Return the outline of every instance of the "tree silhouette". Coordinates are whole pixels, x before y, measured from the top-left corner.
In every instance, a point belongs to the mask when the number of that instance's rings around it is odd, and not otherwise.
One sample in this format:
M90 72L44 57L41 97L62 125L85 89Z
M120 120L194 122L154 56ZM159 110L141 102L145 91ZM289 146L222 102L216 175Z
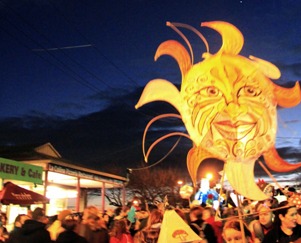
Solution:
M145 169L137 170L132 171L129 177L129 182L126 188L127 190L127 195L133 197L138 197L142 198L144 202L151 204L156 201L163 202L164 198L167 196L169 204L174 205L180 201L179 192L179 185L177 184L177 180L185 178L185 175L179 169L173 168L149 168Z

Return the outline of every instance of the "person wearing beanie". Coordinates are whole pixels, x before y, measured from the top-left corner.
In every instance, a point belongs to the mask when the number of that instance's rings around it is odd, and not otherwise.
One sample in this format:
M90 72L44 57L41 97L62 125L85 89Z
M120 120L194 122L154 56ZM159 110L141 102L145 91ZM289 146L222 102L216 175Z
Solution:
M57 217L57 221L56 219L47 229L49 231L51 238L52 241L56 241L58 235L62 232L66 230L62 227L62 221L68 216L72 214L72 211L70 210L64 210L60 212Z

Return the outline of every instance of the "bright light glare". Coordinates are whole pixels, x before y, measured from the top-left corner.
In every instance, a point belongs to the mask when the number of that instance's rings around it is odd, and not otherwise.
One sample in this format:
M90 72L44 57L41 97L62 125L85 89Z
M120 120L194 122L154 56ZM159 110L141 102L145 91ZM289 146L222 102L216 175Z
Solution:
M183 183L183 181L182 180L178 180L177 183L178 185L182 185Z
M77 191L75 190L68 190L53 186L48 186L47 189L46 197L50 199L57 199L72 198L76 198L77 196Z
M209 181L210 180L213 178L213 175L210 173L207 173L206 177Z

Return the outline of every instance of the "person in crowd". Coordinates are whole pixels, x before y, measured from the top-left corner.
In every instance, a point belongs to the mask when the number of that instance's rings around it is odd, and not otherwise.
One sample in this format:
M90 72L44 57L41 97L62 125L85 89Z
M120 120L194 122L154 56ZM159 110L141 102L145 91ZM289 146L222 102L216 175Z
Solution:
M291 204L287 201L284 201L280 203L278 208L275 212L275 220L273 229L272 229L264 236L263 243L272 243L270 242L287 243L292 242L300 238L301 236L301 226L297 224L297 209L295 205Z
M113 225L114 221L114 216L115 218L114 211L114 210L110 208L111 209L109 209L103 214L102 218L103 218L106 225L107 230L108 229L111 229Z
M107 229L103 227L105 227L105 222L99 216L99 212L97 208L93 206L88 206L88 207L84 209L84 211L82 221L77 228L76 231L79 235L85 238L90 243L109 243L109 235Z
M114 220L118 220L123 219L127 217L127 213L128 209L125 205L124 207L117 207L114 211Z
M109 231L106 221L102 218L101 214L98 214L99 218L97 222L98 222L98 227L99 229L103 229Z
M209 206L205 207L202 214L202 218L204 221L212 226L215 234L217 238L217 242L219 243L223 243L222 232L223 225L222 221L217 219L216 212L216 210L212 207L207 207Z
M223 230L222 235L224 239L225 243L253 243L254 241L252 234L245 223L244 222L239 220L240 219L230 219L226 221L223 227Z
M51 240L49 231L47 231L46 226L48 222L48 219L45 214L45 210L42 208L38 207L37 206L32 213L32 218L25 221L21 229L15 238L13 242L11 240L11 243L49 243L53 242Z
M72 214L68 214L70 215L67 215L63 218L59 219L61 220L61 225L64 229L58 236L55 242L58 243L88 243L87 239L79 235L75 232L75 229L77 225L78 221Z
M267 183L263 180L259 180L258 185L261 190L269 197L267 198L269 199L265 200L265 204L269 206L271 208L276 208L278 205L278 199L274 196L278 194L277 193L274 186L271 184ZM281 192L281 189L277 189L280 190Z
M299 208L301 207L297 208L297 221L296 221L298 225L301 225L301 208ZM295 241L293 242L296 243L301 243L301 237Z
M110 243L132 243L134 242L132 237L130 233L127 228L127 224L125 219L120 219L122 220L118 220L114 221L114 223L112 229L110 233Z
M16 216L14 223L14 227L12 231L10 233L9 231L8 241L7 239L6 243L11 243L16 242L15 239L18 235L20 233L21 229L24 224L26 220L30 219L30 217L28 215L24 214L20 214Z
M256 214L255 210L254 205L255 202L249 199L245 198L244 198L241 204L240 210L238 207L236 208L237 212L237 215L239 210L244 214L244 219L243 217L244 222L248 225L256 218L255 214Z
M237 212L234 207L230 206L226 207L224 207L222 211L222 218L229 218L235 216L237 216Z
M274 190L275 190L273 185L268 183L263 180L259 179L258 183L257 184L260 189L269 197L269 199L273 198L274 194Z
M190 216L190 224L189 224L192 230L203 239L201 242L206 242L215 243L217 242L217 238L214 231L213 227L209 224L208 224L202 219L203 215L203 212L204 208L200 206L195 206L190 209L189 218Z
M46 229L50 232L51 240L54 241L56 240L58 235L65 230L62 226L62 220L68 215L72 214L71 210L67 210L67 209L62 211L57 215L57 219Z
M143 205L143 203L140 207L140 209L136 211L135 216L136 220L134 229L134 233L135 233L140 230L141 230L146 227L149 215L149 211L148 207L144 206L148 204Z
M0 217L0 242L6 242L7 238L8 240L9 235L8 231L6 227L7 219L7 217L5 213L1 212Z
M127 218L130 232L133 237L137 231L135 228L138 228L134 225L136 225L136 220L137 220L136 216L136 212L141 210L140 205L139 199L135 198L134 198L131 204L131 206L128 212L127 213Z
M87 227L88 223L88 217L91 215L96 215L96 217L99 213L99 210L94 206L87 206L84 210L77 228L76 227L76 231L81 235L84 235L86 227Z
M256 213L258 213L258 219L253 220L249 225L249 228L252 233L256 239L261 243L263 239L266 234L273 228L274 224L273 225L275 214L270 210L275 207L271 204L268 204L267 201L261 201L256 204L255 209Z
M148 218L146 227L144 229L140 230L135 234L134 238L134 242L136 243L149 242L156 243L158 239L161 228L162 221L163 219L163 215L162 211L157 209L153 209L150 213Z

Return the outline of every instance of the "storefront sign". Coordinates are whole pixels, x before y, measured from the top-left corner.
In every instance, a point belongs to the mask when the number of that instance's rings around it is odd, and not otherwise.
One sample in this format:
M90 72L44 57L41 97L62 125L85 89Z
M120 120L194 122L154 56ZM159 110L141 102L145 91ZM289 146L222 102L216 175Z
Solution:
M4 179L8 179L24 181L31 182L42 185L43 183L42 179L43 169L42 167L28 164L3 158L0 158L0 178Z
M52 164L48 164L49 167L49 171L55 172L67 175L72 176L89 179L97 181L102 181L107 180L112 181L107 178L105 178L99 175L91 173L78 170L73 169L58 165Z

